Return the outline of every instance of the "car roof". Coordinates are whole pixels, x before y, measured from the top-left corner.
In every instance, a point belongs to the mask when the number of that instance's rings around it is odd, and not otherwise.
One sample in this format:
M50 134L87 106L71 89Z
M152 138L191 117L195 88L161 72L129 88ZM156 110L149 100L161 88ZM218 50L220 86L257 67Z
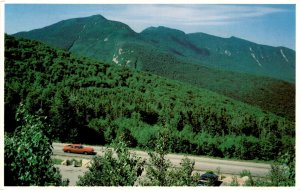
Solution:
M218 175L209 173L204 173L206 174L202 174L201 177L218 177Z
M80 144L66 144L68 145L64 145L67 146L83 146Z

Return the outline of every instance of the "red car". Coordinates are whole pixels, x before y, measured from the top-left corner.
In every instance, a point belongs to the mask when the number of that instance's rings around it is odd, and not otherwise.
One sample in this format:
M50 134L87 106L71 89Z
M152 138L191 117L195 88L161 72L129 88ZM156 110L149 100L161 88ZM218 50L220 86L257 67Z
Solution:
M96 153L92 147L83 146L80 144L68 144L70 145L65 145L63 149L64 152L71 153L86 154L86 155L88 154L95 155Z

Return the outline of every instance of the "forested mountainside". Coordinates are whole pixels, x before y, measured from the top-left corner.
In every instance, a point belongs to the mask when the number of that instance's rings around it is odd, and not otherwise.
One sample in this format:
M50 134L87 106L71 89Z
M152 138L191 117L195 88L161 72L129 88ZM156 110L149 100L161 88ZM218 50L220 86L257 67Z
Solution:
M258 44L235 37L223 38L203 33L198 33L186 34L181 31L164 27L150 27L141 32L141 35L152 42L156 46L174 55L180 59L214 68L230 71L252 74L262 76L266 76L291 82L295 82L295 51L284 47L274 47Z
M90 17L70 19L62 21L47 27L26 32L17 33L16 36L37 40L71 52L107 63L112 63L133 68L191 84L201 88L207 89L274 113L294 121L295 117L295 51L287 48L261 45L234 37L228 38L222 38L202 33L186 34L182 31L163 27L150 27L139 33L134 32L130 27L123 23L108 20L100 15L95 15Z
M49 132L62 142L72 142L94 144L107 144L118 138L123 138L130 147L153 148L157 132L164 128L168 129L168 134L170 138L169 147L171 151L201 155L247 159L273 160L280 154L287 152L294 154L295 138L295 123L285 118L208 90L133 69L128 67L105 63L75 55L69 52L53 48L36 41L21 39L6 35L5 40L5 132L10 133L19 125L15 119L16 108L21 104L31 113L46 117Z
M127 64L132 65L135 60L139 61L142 66L151 64L143 61L143 56L135 52L141 46L149 48L154 47L159 52L169 53L171 62L175 58L188 63L190 62L230 71L236 71L270 77L285 80L291 82L295 82L295 51L284 47L274 47L258 44L234 37L228 38L223 38L202 33L198 33L186 34L182 31L165 27L150 27L139 33L134 32L128 25L120 22L108 20L100 15L96 15L88 17L71 19L62 21L44 28L34 30L27 32L21 32L14 35L17 36L38 40L55 46L61 48L87 56L100 59L104 61L114 62L118 64ZM155 61L160 63L160 58Z

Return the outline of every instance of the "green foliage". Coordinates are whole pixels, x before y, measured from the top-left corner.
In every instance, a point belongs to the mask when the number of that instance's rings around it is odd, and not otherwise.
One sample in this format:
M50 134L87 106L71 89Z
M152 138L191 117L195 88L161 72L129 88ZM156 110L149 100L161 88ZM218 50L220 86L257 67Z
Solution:
M287 152L284 154L279 156L276 163L271 166L271 169L268 175L269 180L268 181L266 184L266 185L271 186L295 186L295 157L293 153Z
M25 110L22 104L17 111L16 120L21 123L12 136L5 136L5 162L4 166L5 170L5 185L12 186L44 186L55 185L53 186L67 185L68 181L62 181L59 169L54 167L51 157L52 153L52 141L45 135L45 131L44 125L39 117L33 116L31 115Z
M159 133L155 148L155 152L148 152L148 153L150 157L149 161L149 165L146 171L148 180L149 178L149 184L146 185L159 186L170 186L169 182L167 178L168 172L167 170L169 169L171 165L170 161L165 158L165 157L168 152L168 144L167 146L168 140L168 131L164 130L163 132Z
M247 181L246 179L245 186L255 186L256 184L255 180L254 179L251 174L250 172L248 176L249 178ZM259 184L258 182L257 184Z
M234 177L232 177L232 182L231 180L230 186L239 186L239 184L236 176Z
M185 157L181 162L179 168L175 168L168 159L164 158L168 152L168 147L169 133L168 129L163 128L165 129L159 133L157 139L155 143L156 144L154 152L148 152L149 157L149 164L146 170L146 175L144 179L139 182L143 185L152 186L196 186L197 184L198 176L193 176L192 173L194 169L194 162Z
M54 158L52 160L53 164L58 165L60 165L63 160L62 159Z
M172 186L197 186L197 183L200 177L198 176L200 175L193 175L192 173L194 169L195 162L193 161L192 161L186 157L184 158L183 158L180 164L180 167L178 168L172 169L169 174L169 180L170 180L169 184Z
M214 174L214 172L210 170L209 170L205 172L209 174Z
M67 160L67 165L73 165L75 167L81 167L82 165L82 160L70 159L72 160Z
M244 171L240 172L240 177L249 176L251 176L251 172L248 170L242 170Z
M271 168L268 174L264 179L262 178L254 179L249 171L247 172L242 172L246 175L249 176L249 180L246 183L247 186L295 186L295 157L293 153L287 152L286 153L279 156L275 163L271 165Z
M107 150L103 156L95 156L92 161L92 164L88 171L83 175L85 176L80 176L77 185L82 186L133 186L138 177L141 175L144 166L144 162L140 159L142 158L130 154L124 142L118 142L115 146L116 158L111 150Z
M284 167L286 166L278 165L272 165L271 168L271 170L269 174L269 179L270 177L272 186L282 186L287 184L288 180L288 175L289 177L288 171L289 173L288 168Z
M295 122L255 107L209 91L182 83L125 67L102 63L94 60L79 57L61 50L55 49L37 42L5 36L5 132L12 133L19 124L11 115L15 115L17 107L21 101L31 114L46 116L47 134L63 142L75 142L91 144L110 144L116 139L124 139L129 147L147 148L153 151L157 138L156 134L162 130L162 126L167 126L169 132L168 151L229 158L246 159L275 160L281 152L295 149Z

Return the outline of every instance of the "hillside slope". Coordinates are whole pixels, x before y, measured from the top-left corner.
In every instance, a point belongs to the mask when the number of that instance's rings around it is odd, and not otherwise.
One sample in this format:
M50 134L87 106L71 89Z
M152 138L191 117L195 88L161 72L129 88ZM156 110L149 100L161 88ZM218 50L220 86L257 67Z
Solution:
M260 45L244 40L236 38L222 38L201 33L187 34L181 31L164 27L151 27L138 34L123 23L108 20L99 15L89 17L66 20L44 28L15 34L15 36L38 40L57 47L62 48L71 52L106 62L129 67L188 83L199 87L208 89L216 92L259 107L266 111L270 111L278 115L294 120L295 116L295 52L289 49L281 47L277 48L273 47Z
M170 149L174 152L179 152L222 157L233 157L241 159L258 159L267 160L274 159L280 154L288 151L293 154L295 142L295 123L271 113L204 89L194 87L187 84L127 68L75 56L67 52L49 47L38 42L5 36L5 132L12 132L19 125L15 119L16 108L21 103L32 113L42 116L48 124L47 130L61 141L94 144L101 144L110 143L117 138L121 138L127 142L130 147L152 148L158 131L164 129L168 131L168 141Z
M141 35L152 42L157 47L165 50L177 57L195 63L219 69L230 71L234 71L270 77L287 81L294 82L295 78L295 52L290 49L282 47L274 47L263 45L261 45L248 41L234 37L228 38L223 38L202 33L185 34L184 32L178 30L159 26L161 27L150 27L141 32Z

